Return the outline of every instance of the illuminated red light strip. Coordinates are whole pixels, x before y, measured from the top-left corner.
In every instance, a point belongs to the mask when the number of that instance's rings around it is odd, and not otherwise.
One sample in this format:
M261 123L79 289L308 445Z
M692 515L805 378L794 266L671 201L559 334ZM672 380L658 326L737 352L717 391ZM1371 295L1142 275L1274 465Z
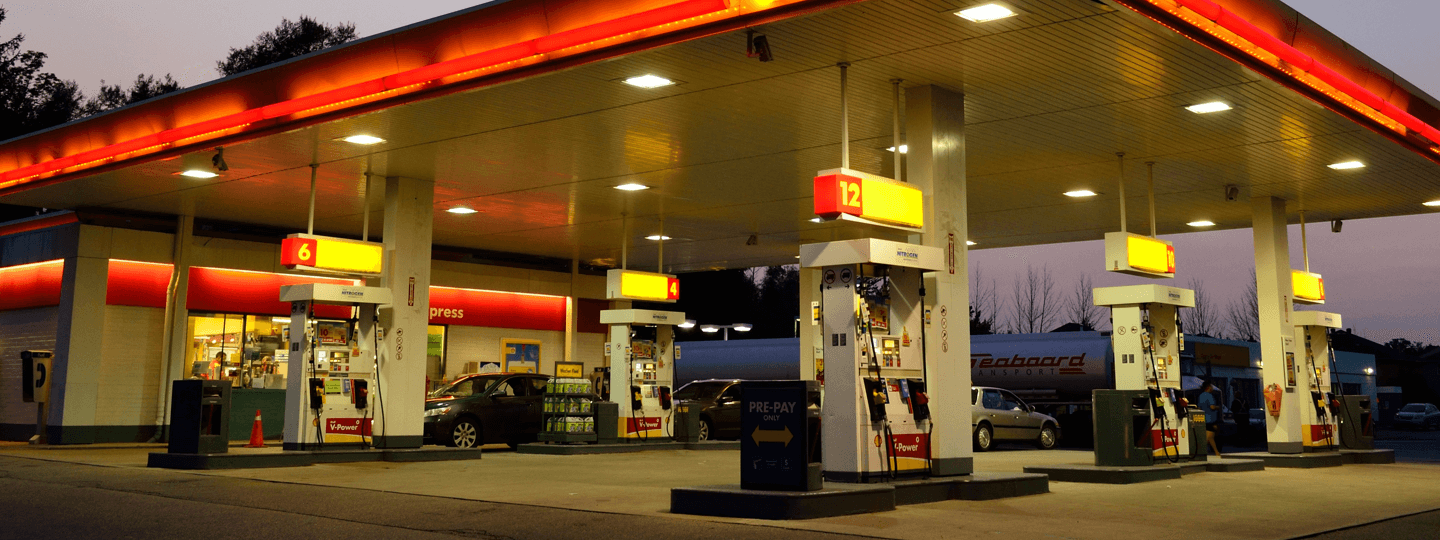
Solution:
M16 184L21 180L146 149L244 125L355 100L484 68L616 37L726 10L728 0L686 0L675 4L574 29L414 69L372 80L171 129L146 136L0 173L0 188Z
M1174 0L1179 5L1185 7L1285 61L1300 70L1306 72L1359 102L1368 106L1435 143L1440 143L1440 131L1378 96L1255 25L1209 0ZM1149 0L1154 5L1156 0Z

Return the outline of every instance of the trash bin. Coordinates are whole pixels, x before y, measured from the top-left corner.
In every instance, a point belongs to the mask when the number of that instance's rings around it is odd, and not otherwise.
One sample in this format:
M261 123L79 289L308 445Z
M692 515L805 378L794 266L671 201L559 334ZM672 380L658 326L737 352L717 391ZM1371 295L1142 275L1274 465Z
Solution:
M595 430L597 437L597 444L618 444L619 404L614 402L593 402L595 413Z
M203 454L228 452L229 434L229 411L231 403L231 383L227 381L199 380L179 380L172 383L171 419L168 452L172 453Z
M1148 390L1121 390L1097 389L1092 391L1093 427L1096 466L1146 466L1154 464L1150 430L1150 398Z
M1339 396L1340 406L1339 423L1341 448L1355 450L1369 450L1374 449L1370 396L1361 395Z
M1190 433L1190 453L1192 461L1207 461L1207 457L1209 449L1206 434L1206 426L1205 415L1203 411L1197 408L1192 407L1187 410L1189 419Z
M676 402L674 410L674 439L679 442L686 443L699 443L699 407L688 402Z

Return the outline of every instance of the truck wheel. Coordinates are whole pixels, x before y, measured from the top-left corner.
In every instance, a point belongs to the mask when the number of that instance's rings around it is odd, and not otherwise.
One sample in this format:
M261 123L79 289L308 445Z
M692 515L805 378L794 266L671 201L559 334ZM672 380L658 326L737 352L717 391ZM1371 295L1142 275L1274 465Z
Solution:
M990 425L981 423L976 429L974 435L974 446L976 451L989 451L993 445L993 432Z
M1047 423L1042 428L1036 442L1038 448L1044 450L1054 449L1058 441L1058 437L1055 427Z

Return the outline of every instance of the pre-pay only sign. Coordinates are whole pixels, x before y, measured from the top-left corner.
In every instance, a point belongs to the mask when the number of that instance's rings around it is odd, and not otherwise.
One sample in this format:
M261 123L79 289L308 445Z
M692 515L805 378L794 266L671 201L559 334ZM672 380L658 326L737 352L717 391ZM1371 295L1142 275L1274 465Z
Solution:
M809 465L810 445L807 424L807 381L742 381L741 426L741 485L745 489L784 490L799 490L816 489L809 486Z

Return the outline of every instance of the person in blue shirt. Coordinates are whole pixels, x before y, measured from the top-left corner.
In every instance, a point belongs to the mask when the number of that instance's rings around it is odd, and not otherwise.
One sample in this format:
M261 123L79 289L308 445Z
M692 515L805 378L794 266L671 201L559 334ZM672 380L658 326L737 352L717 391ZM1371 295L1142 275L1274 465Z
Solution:
M1216 434L1219 428L1221 410L1214 392L1214 386L1211 382L1207 381L1202 384L1200 395L1197 400L1199 406L1205 415L1207 443L1216 456L1220 455L1216 441Z

